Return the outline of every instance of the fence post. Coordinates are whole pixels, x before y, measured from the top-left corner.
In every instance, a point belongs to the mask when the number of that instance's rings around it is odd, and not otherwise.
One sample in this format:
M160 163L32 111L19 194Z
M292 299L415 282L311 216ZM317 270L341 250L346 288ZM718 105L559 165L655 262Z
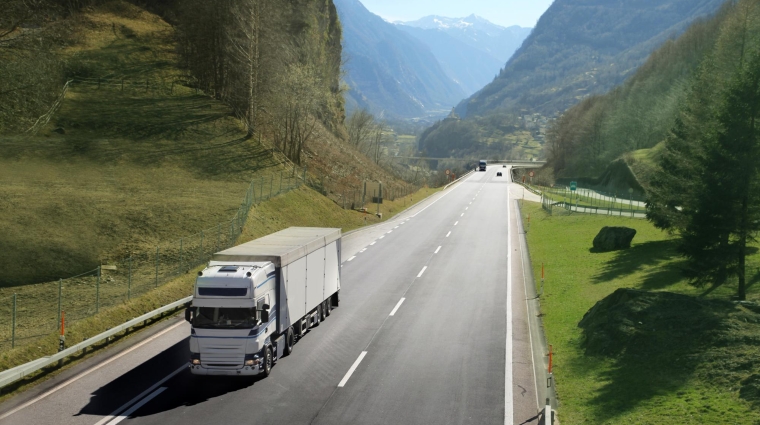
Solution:
M15 342L16 326L17 304L17 294L15 293L13 294L12 315L12 348L15 348Z
M178 270L178 274L180 274L181 273L183 256L183 238L180 239L179 259Z
M121 92L125 91L124 90L124 80L122 77L121 84Z
M60 323L61 318L62 304L62 279L59 279L58 292L58 312L57 323Z
M262 202L263 200L264 181L263 175L260 179L260 194L259 201Z
M270 187L269 198L267 199L271 199L272 197L273 185L274 175L272 174L270 178Z
M130 255L128 262L128 300L132 299L131 298L131 282L132 262L132 256Z
M203 231L201 231L199 253L199 263L202 263L203 261L203 247L204 235Z
M96 315L99 311L99 291L101 276L101 265L99 265L97 270L96 291Z
M280 194L282 193L283 179L283 171L281 171L280 176L280 186L278 194Z
M219 250L220 241L221 231L221 223L219 223L218 226L218 230L216 243L215 250Z
M306 178L307 168L308 167L304 166L303 177L303 184L306 184Z
M159 286L158 285L158 281L159 263L159 246L157 246L156 249L155 268L155 287Z

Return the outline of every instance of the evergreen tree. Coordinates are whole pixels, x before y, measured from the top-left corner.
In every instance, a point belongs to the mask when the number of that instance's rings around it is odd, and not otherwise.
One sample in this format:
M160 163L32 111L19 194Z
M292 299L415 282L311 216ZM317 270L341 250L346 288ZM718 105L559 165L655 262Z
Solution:
M701 125L702 136L692 139L691 147L686 139L695 134L689 132L680 120L668 142L668 154L663 155L662 170L657 179L659 190L650 204L650 219L660 226L680 231L681 237L679 251L688 259L684 273L697 287L709 283L720 285L730 277L738 278L738 298L746 299L746 269L745 264L747 245L760 230L760 132L757 127L757 121L760 117L760 51L745 66L739 69L724 91L715 116L714 125ZM678 165L674 160L676 152L683 154L684 163ZM674 180L670 183L662 183L669 177Z

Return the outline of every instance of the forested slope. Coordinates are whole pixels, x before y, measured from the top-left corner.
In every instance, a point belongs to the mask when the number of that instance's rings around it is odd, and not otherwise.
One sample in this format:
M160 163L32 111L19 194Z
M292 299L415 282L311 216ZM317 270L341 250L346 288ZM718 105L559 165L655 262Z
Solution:
M494 81L457 107L459 115L484 115L499 109L514 108L550 115L564 110L589 94L603 93L628 78L646 59L650 53L668 39L683 32L694 20L712 14L725 0L632 0L628 1L592 0L556 0L540 19L532 33Z
M689 96L693 90L694 78L707 63L715 63L723 67L730 67L733 60L729 53L742 38L736 34L737 9L731 1L725 5L715 17L695 23L680 38L668 42L650 56L646 63L625 83L606 94L589 98L566 111L549 132L547 139L547 152L550 165L557 176L580 177L598 177L611 162L627 152L626 159L634 170L639 170L639 177L646 183L659 150L652 155L642 150L652 148L666 139L680 113L689 106Z

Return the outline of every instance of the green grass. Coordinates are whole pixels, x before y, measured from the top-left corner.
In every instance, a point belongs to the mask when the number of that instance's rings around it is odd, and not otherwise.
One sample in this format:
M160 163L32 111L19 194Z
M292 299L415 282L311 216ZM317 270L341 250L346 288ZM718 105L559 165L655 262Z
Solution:
M544 263L546 274L545 293L541 300L544 325L549 343L554 345L556 382L561 404L560 415L563 424L610 423L659 424L760 424L759 398L750 394L756 390L760 367L756 354L760 348L760 311L752 311L727 302L737 289L732 285L716 288L693 288L682 278L679 270L680 260L675 253L675 240L643 220L580 214L549 216L535 203L525 202L523 216L530 215L530 227L527 235L534 275L539 277ZM616 324L622 329L635 328L634 339L619 331L596 334L586 332L578 326L584 316L596 303L615 292L619 287L658 292L666 291L689 296L686 300L674 304L657 295L639 306L633 302L612 304L596 322ZM630 249L606 253L591 253L592 240L601 227L615 225L635 228L637 232ZM749 259L752 268L753 282L760 280L757 271L760 259L756 253ZM748 298L757 302L760 298L760 287L753 283ZM624 317L625 307L642 316ZM606 350L598 348L600 337L610 345ZM699 309L690 309L691 304L699 304ZM683 306L682 310L674 309L673 305ZM683 314L668 315L672 310ZM690 322L694 317L706 319Z

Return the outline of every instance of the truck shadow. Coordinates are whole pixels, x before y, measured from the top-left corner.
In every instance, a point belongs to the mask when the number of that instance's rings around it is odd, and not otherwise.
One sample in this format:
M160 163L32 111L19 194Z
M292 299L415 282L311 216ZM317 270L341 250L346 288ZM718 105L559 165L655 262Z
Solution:
M167 411L183 406L191 406L250 387L260 379L247 377L224 379L216 379L194 376L186 368L188 357L188 337L141 364L102 386L92 394L89 403L74 416L86 415L105 416L110 415L167 376L181 368L185 368L156 388L165 388L165 390L129 416L133 417L148 416ZM143 400L151 393L145 393L139 400ZM136 400L131 406L140 401Z

